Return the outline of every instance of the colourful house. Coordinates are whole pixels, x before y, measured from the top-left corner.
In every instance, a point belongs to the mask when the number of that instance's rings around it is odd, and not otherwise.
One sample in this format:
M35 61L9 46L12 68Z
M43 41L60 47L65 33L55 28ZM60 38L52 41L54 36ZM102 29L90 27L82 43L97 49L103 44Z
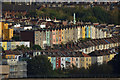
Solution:
M85 38L85 26L82 26L82 38Z
M86 24L85 31L85 37L88 38L89 36L89 28Z
M5 49L3 50L7 50L7 42L2 42L2 47Z
M50 30L46 30L46 38L47 46L50 46Z
M61 41L64 45L66 42L66 37L65 32L65 28L62 28L61 33Z
M8 23L0 22L0 38L2 38L4 40L11 40L11 39L13 36L13 29L8 29Z
M60 45L62 41L61 40L61 29L58 29L58 33L59 37L58 35L59 38L58 39Z
M3 47L4 50L11 50L16 49L17 45L19 46L23 45L29 47L30 47L30 42L0 42L1 43L0 46Z
M4 57L7 59L15 59L15 54L8 54Z
M68 68L72 65L70 65L71 61L71 57L66 57L65 60L66 68Z
M84 53L82 53L83 57L80 57L80 61L81 67L84 67L85 69L89 68L89 67L91 64L91 57L88 55Z
M16 48L16 43L15 42L11 42L11 50L12 50Z
M61 69L66 68L65 59L65 57L61 57Z
M10 50L11 48L11 42L7 42L7 50Z
M61 68L61 57L56 57L56 69L57 69Z
M76 57L71 57L70 67L71 66L72 68L73 65L76 66Z
M51 63L51 57L48 57L48 59Z
M56 70L56 57L51 57L51 63L54 71L55 68Z
M91 38L91 28L89 24L88 29L88 38Z
M55 33L56 35L56 30L54 28L52 31L52 43L55 44L56 44L56 36Z

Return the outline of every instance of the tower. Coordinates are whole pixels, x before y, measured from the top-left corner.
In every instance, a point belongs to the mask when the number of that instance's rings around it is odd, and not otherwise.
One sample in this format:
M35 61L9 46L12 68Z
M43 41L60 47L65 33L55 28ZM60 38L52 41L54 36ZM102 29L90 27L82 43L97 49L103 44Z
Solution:
M74 24L76 24L75 12L74 15Z

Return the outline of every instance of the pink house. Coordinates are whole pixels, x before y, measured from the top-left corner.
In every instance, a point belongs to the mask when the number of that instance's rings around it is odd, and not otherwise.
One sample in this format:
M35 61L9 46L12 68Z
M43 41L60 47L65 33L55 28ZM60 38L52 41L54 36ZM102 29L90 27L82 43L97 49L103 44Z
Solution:
M52 31L52 40L53 42L51 43L56 44L56 35L55 37L56 30L54 28Z

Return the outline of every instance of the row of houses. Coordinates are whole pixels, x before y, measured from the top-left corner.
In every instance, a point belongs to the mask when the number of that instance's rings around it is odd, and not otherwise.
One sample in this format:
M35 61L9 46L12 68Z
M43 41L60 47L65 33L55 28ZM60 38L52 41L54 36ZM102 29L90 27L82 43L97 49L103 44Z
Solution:
M17 48L17 46L19 46L23 45L27 47L30 47L30 42L28 41L24 42L26 41L16 41L12 42L0 42L0 46L3 47L4 50L13 50Z
M81 51L85 53L86 54L88 54L94 51L99 50L103 50L113 48L120 46L120 39L119 41L120 38L115 37L111 37L111 38L95 39L84 41L79 41L74 43L72 42L67 43L66 45L62 45L62 47L60 49L62 50L66 50L66 48L71 51ZM58 48L59 49L58 47L55 48Z
M51 52L53 51L46 52L48 51L42 52L41 52L37 55L47 55L49 60L50 60L51 63L54 71L54 69L60 69L58 68L64 69L62 68L66 69L72 67L73 67L73 65L77 67L78 68L82 68L84 67L86 69L93 64L98 63L96 64L100 65L104 63L108 63L107 62L113 59L116 54L113 50L103 50L99 51L95 51L91 53L88 55L84 53L79 51L73 52L65 52L55 51Z
M21 36L21 40L24 41L29 41L33 44L39 45L43 48L45 48L45 46L51 46L55 44L61 44L61 43L65 44L70 41L77 42L78 39L83 38L87 38L96 39L103 38L112 37L112 35L106 31L102 31L104 30L97 28L100 26L98 25L89 25L85 24L87 25L76 25L60 26L53 26L49 28L45 28L44 30L44 28L37 30L31 30L21 31L20 36Z
M113 49L97 50L92 52L88 54L83 53L85 52L78 51L62 50L45 50L37 51L39 50L25 51L11 51L9 50L4 52L6 53L2 56L6 56L4 58L8 60L6 61L10 64L12 62L11 66L12 65L14 65L14 62L17 61L22 60L27 58L30 59L36 56L42 55L46 55L47 56L49 61L51 62L53 70L56 69L60 69L58 68L64 69L62 68L67 69L73 67L73 65L77 67L78 68L82 68L84 67L86 69L93 64L98 63L96 64L100 65L104 63L106 63L114 58L115 55L119 53L117 53L117 48L111 48Z

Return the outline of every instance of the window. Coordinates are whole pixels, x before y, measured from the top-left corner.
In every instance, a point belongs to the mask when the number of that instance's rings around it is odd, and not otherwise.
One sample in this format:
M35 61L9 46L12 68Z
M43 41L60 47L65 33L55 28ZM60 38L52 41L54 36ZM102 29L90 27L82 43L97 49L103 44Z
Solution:
M89 61L91 61L90 58Z
M73 57L72 60L73 62Z
M58 41L57 37L56 39L56 43Z
M110 58L109 54L108 57L109 58Z
M86 58L86 61L88 61L88 58Z
M13 56L11 56L11 59L13 59Z
M53 35L55 35L55 32L53 32Z
M61 41L61 38L59 36L59 41Z
M76 61L78 61L78 58L76 58Z
M88 63L86 63L86 66L88 66Z
M38 36L38 34L35 35Z
M77 68L78 67L78 63L76 63Z

